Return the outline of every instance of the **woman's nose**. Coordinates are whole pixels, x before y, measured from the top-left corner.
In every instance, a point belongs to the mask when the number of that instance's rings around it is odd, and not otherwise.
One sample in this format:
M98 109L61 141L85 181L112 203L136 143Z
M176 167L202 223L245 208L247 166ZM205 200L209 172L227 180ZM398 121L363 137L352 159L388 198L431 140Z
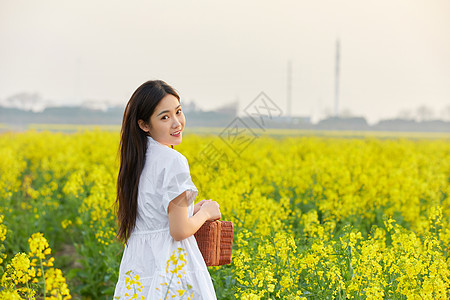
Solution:
M176 118L173 124L173 128L177 128L181 126L181 122L177 119Z

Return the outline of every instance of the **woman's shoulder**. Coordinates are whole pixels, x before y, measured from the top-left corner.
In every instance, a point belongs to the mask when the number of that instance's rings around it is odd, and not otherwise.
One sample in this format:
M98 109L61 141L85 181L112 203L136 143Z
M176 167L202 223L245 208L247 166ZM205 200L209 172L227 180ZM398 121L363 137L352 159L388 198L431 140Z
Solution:
M166 146L160 146L158 147L152 147L147 149L147 156L152 160L159 162L163 162L167 163L173 160L177 160L186 161L186 159L184 155L176 150Z
M166 146L159 144L154 141L150 142L146 155L146 160L148 163L156 165L163 168L169 165L183 165L187 164L187 160L185 156L181 153L176 150Z
M148 155L153 152L160 154L158 155L171 156L175 155L177 151L167 146L160 143L151 137L147 135L147 155Z

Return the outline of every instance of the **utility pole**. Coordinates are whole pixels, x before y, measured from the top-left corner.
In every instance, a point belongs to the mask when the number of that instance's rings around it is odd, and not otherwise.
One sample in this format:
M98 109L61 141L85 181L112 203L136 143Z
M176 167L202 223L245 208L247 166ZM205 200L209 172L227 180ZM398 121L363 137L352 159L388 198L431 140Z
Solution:
M336 51L335 70L335 113L334 111L335 117L338 117L339 115L339 75L340 68L339 70L340 56L340 44L339 37L336 41Z
M292 62L293 61L289 60L287 66L287 94L286 92L287 98L287 110L288 120L290 124L291 122L291 116L292 118L291 111L292 91Z
M74 91L74 99L76 103L80 103L80 105L82 101L81 100L81 58L79 57L77 57L75 63L75 72Z

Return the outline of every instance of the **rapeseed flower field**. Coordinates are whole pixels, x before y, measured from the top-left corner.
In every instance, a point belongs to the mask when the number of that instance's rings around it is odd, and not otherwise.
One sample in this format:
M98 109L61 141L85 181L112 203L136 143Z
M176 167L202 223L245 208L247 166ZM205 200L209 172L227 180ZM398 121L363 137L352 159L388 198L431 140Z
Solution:
M232 264L209 268L218 299L450 299L450 141L448 137L435 138L324 136L303 135L295 137L287 135L259 136L244 149L236 147L213 134L196 135L192 133L184 136L182 144L174 148L188 158L192 178L199 191L196 201L211 199L219 202L223 220L233 221L235 229ZM119 133L115 131L87 130L71 133L39 132L33 130L22 133L2 133L0 140L0 299L112 299L123 246L116 241L115 206ZM167 264L175 280L182 277L182 268L187 258L180 248ZM140 286L138 274L129 271L130 299L136 299ZM189 299L189 285L175 293L173 299Z

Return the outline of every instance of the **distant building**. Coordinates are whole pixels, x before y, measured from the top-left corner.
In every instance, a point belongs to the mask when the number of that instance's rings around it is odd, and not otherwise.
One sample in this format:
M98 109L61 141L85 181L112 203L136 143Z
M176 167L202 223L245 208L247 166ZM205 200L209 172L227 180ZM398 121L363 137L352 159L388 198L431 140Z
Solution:
M345 118L341 117L330 117L320 121L316 126L317 129L326 130L369 130L370 127L364 117L349 117Z
M199 109L194 101L192 101L190 102L182 103L182 105L183 111L187 113L201 111L201 109Z
M280 117L273 116L272 118L273 122L278 123L291 124L295 125L304 124L311 124L311 117L309 116L290 116L292 117L286 116L278 116Z
M236 100L236 102L229 103L222 106L214 110L213 111L220 114L228 115L233 117L237 116L238 110L238 104L239 104Z
M81 104L81 107L92 110L98 110L106 112L111 105L108 101L89 100L85 101Z

